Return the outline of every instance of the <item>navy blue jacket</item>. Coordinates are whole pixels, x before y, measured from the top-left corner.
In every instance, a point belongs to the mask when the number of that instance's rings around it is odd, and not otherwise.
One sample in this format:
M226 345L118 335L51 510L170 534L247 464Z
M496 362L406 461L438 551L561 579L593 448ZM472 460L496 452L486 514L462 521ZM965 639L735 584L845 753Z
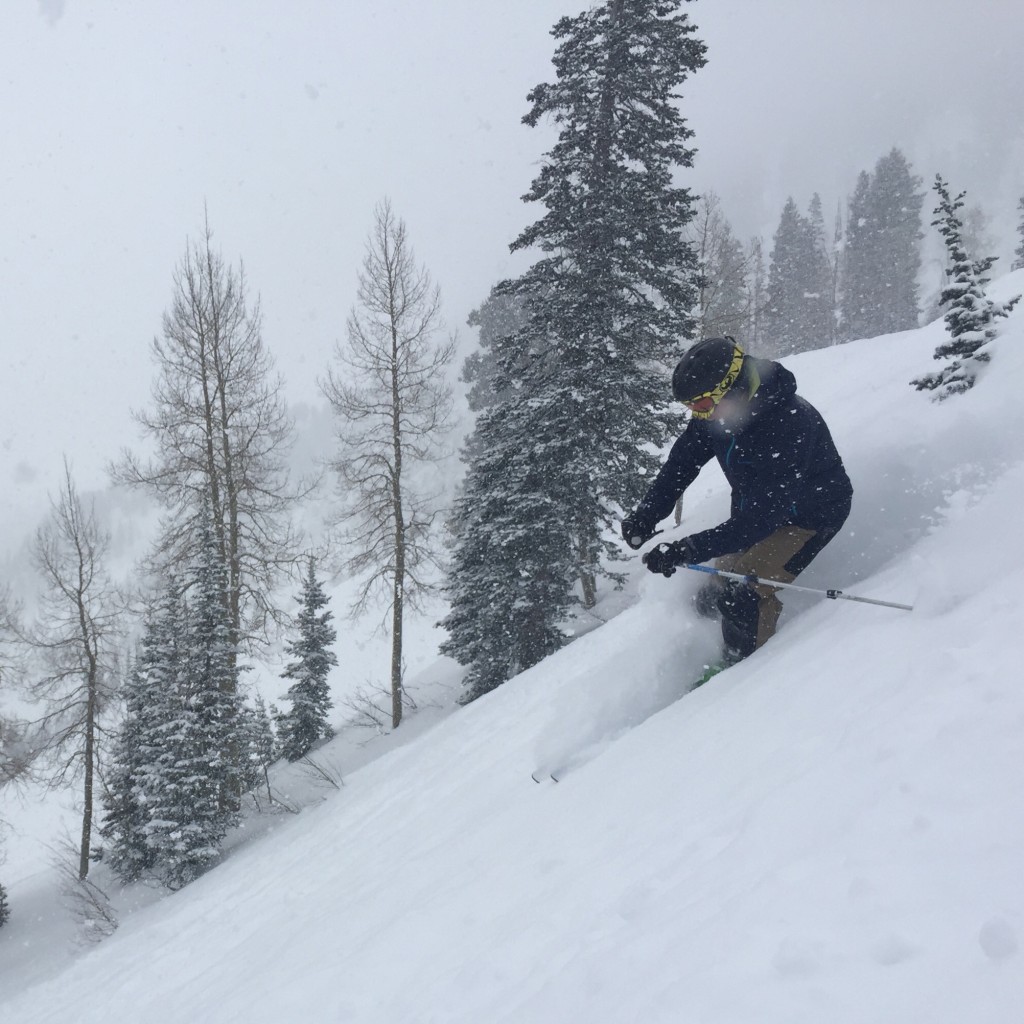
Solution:
M637 510L634 517L650 529L670 513L679 497L713 456L717 458L732 488L731 517L719 526L689 536L695 563L745 550L787 524L814 530L839 527L849 515L853 488L825 422L815 408L797 394L795 376L779 363L747 357L760 377L760 384L749 400L749 409L739 425L692 418L673 446L667 460Z

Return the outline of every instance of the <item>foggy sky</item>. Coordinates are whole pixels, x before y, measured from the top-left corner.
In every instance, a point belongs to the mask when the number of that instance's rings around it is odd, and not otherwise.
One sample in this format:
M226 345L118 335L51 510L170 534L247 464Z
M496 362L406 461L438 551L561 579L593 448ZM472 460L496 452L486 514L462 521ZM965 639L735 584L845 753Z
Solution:
M185 0L167 5L135 0L25 0L4 4L0 19L0 523L8 549L19 529L33 529L67 453L82 488L102 486L104 465L137 438L128 410L147 406L152 369L148 349L172 296L172 275L189 239L200 236L206 208L216 245L233 264L243 259L250 287L261 298L265 340L287 380L289 399L317 401L315 381L342 335L375 202L387 195L443 293L448 324L470 345L465 319L497 279L517 271L507 245L540 212L521 203L552 132L521 125L529 89L552 76L550 29L559 16L582 10L580 0L377 0ZM898 144L928 186L938 171L991 214L1004 272L1015 238L1017 200L1024 191L1024 23L1015 0L773 0L699 0L686 7L709 49L707 66L684 87L683 111L696 133L697 164L681 183L717 192L738 236L771 238L787 195L804 210L813 192L820 192L827 217L850 194L857 174Z

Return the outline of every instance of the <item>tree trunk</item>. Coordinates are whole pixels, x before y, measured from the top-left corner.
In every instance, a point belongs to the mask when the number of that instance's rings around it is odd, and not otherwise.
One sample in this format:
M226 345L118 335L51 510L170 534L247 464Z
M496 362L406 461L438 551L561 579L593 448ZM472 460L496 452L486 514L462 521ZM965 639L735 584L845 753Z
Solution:
M582 604L585 609L591 609L597 604L597 577L596 570L599 558L597 542L593 537L587 537L587 531L579 535L579 554L580 578L582 594Z
M395 561L393 586L391 680L392 710L392 728L397 728L401 722L403 708L402 673L403 618L405 578L405 529L401 479L403 450L401 420L401 392L399 374L399 336L396 324L392 321L391 401L393 457L393 508L395 529L394 546ZM392 298L391 310L398 308Z
M79 868L78 876L80 881L84 881L88 876L90 861L94 795L95 724L95 687L90 686L89 692L84 751L84 803L81 833Z
M597 581L595 575L592 573L584 571L581 575L582 601L584 609L591 609L596 605L597 599Z
M403 595L401 582L396 570L393 601L392 620L391 690L392 700L392 728L397 728L401 723L403 707L402 664Z

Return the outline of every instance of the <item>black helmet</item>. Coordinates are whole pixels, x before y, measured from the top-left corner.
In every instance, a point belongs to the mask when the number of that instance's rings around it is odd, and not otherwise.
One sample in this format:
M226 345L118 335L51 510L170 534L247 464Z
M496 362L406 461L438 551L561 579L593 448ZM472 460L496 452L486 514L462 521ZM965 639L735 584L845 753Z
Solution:
M743 365L745 354L732 337L704 339L690 348L679 362L673 374L672 382L673 394L679 402L690 403L704 399L712 399L712 409L738 378ZM710 415L710 407L706 412Z

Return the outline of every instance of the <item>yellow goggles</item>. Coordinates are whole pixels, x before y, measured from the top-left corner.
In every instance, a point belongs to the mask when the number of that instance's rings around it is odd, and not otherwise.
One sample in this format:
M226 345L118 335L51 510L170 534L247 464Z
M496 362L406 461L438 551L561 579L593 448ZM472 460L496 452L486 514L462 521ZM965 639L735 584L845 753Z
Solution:
M714 388L695 397L683 403L689 408L693 416L700 419L706 419L710 418L716 406L736 381L742 368L745 353L738 345L734 345L732 361L724 378Z

